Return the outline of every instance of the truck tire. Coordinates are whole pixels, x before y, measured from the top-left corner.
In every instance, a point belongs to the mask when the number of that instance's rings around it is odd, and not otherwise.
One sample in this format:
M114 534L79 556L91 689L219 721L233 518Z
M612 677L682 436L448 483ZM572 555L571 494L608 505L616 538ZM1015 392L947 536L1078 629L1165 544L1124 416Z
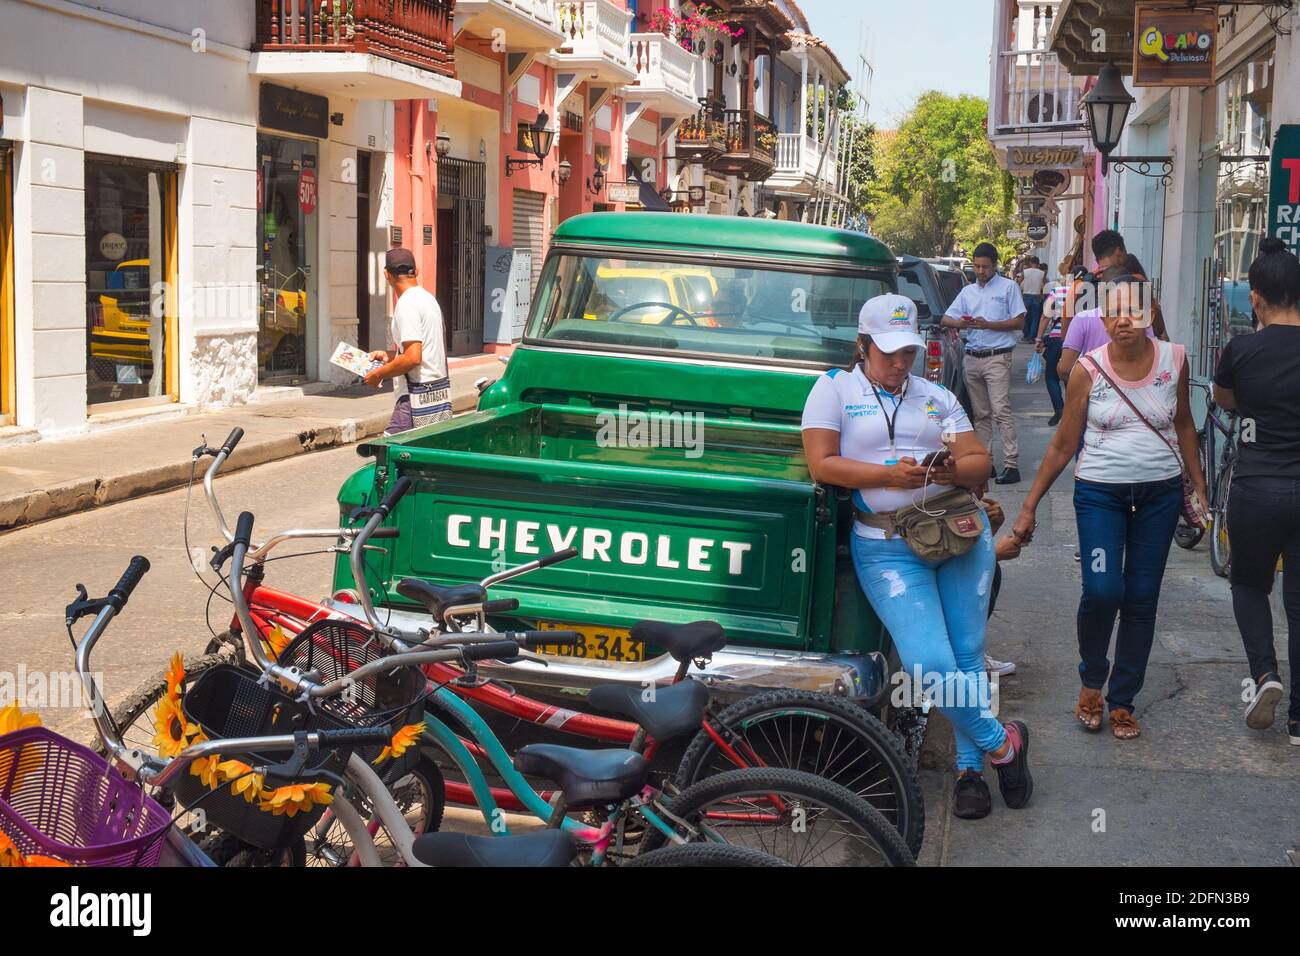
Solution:
M712 718L722 737L729 738L722 728L743 739L767 765L807 771L842 784L868 801L896 828L913 854L919 853L923 841L925 821L924 801L915 768L898 738L874 716L845 698L818 692L778 689L750 696L731 705ZM704 778L737 766L702 728L687 747L673 781L683 791Z
M660 809L686 824L673 824L678 833L689 840L700 838L691 831L703 827L711 831L710 838L771 853L796 865L873 866L915 866L915 858L896 829L872 805L844 787L810 773L782 768L748 768L711 775L670 798L664 798ZM665 845L668 837L656 827L647 827L638 855L649 854ZM771 821L748 825L739 818L753 814ZM809 854L817 849L833 855L812 859ZM774 796L789 813L775 811ZM837 836L827 844L827 833Z

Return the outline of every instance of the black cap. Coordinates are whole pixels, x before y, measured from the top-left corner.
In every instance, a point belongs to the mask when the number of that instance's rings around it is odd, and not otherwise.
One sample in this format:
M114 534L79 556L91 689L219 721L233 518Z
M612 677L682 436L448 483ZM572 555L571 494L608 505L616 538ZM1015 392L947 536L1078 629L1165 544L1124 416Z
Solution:
M416 271L416 261L412 252L406 248L396 247L388 250L385 256L385 270L395 275L414 275Z

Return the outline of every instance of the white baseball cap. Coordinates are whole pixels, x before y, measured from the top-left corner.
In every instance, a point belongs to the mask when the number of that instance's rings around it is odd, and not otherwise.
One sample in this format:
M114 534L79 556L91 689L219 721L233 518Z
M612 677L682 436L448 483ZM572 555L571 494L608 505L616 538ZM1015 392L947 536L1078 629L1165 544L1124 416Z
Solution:
M914 302L908 297L896 294L883 294L870 299L862 306L859 316L859 334L869 335L873 343L884 353L893 353L908 347L924 348L926 342L918 332L917 310Z

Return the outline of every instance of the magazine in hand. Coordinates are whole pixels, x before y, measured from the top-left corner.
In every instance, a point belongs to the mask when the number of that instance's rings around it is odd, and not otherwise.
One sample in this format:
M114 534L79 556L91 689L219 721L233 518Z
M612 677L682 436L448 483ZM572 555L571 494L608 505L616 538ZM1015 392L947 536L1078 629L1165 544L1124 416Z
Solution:
M368 353L341 341L330 359L331 363L363 378L375 369L381 366L381 362L371 359Z

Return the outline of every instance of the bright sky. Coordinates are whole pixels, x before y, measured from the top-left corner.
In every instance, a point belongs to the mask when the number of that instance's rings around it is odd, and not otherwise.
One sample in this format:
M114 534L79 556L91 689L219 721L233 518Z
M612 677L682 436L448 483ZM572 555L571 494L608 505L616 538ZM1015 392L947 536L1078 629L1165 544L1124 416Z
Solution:
M880 128L893 128L920 93L930 89L952 94L970 93L986 99L988 92L993 25L993 0L798 0L814 34L826 40L856 81L859 38L864 23L869 33L868 45L875 67L869 118Z

